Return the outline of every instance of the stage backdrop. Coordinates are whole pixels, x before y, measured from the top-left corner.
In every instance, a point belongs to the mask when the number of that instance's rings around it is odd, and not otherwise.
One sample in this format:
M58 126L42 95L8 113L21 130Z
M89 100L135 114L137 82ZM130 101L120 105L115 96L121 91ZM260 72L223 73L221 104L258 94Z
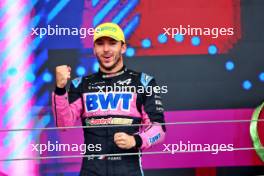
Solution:
M216 176L234 176L259 175L264 174L263 162L255 152L250 135L250 120L254 109L264 101L264 63L263 59L264 43L264 14L264 1L258 0L142 0L73 0L33 0L17 7L22 14L28 12L28 20L22 21L24 26L17 21L13 21L19 27L30 28L27 34L28 42L21 43L28 47L21 49L24 60L20 60L20 51L12 61L11 53L16 53L9 48L16 45L6 38L1 43L3 54L0 68L1 80L0 88L1 102L1 129L45 127L55 127L54 118L51 111L51 96L55 83L54 70L56 66L66 64L72 67L72 78L88 75L98 71L98 63L93 53L92 34L87 32L102 22L111 21L117 23L123 28L127 41L128 49L124 55L127 68L153 75L160 86L167 86L168 92L162 95L166 122L185 122L218 121L218 123L175 124L167 126L167 134L164 144L178 144L182 142L186 144L232 145L234 148L247 150L223 151L214 154L208 152L143 155L143 167L147 175ZM45 152L41 154L30 151L33 144L47 143L78 144L83 144L83 133L81 129L72 129L67 131L55 130L38 130L30 132L8 132L0 133L1 139L0 154L1 158L9 158L72 155L80 153L72 152ZM27 175L77 175L81 165L81 158L50 159L31 162ZM0 162L0 171L7 175L11 173L12 163L6 162ZM163 151L165 146L161 144L145 151ZM67 28L71 31L71 35L59 33L62 28ZM16 163L18 168L28 166L29 162L23 164ZM2 24L2 29L8 31L8 22ZM6 2L2 7L7 9L13 7ZM23 86L20 90L20 82L19 75L23 77ZM227 120L244 122L223 123ZM12 66L18 59L20 64ZM6 22L11 20L5 16ZM80 126L80 121L75 124ZM47 33L43 35L45 28ZM22 65L24 69L18 69ZM17 144L13 148L12 143Z

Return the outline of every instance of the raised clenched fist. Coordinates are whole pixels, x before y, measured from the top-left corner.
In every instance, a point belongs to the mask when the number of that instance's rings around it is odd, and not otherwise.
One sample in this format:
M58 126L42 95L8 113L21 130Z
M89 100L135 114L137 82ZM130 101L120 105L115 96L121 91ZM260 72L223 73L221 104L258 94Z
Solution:
M57 66L55 70L56 78L56 86L60 88L64 88L66 86L68 79L70 79L71 68L69 66L65 65L60 65L62 66Z

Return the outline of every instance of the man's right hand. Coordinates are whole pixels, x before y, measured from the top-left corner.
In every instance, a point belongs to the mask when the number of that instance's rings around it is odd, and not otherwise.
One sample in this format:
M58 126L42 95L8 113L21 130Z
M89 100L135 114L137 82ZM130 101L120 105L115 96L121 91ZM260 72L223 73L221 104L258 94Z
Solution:
M62 88L66 87L67 82L70 78L71 68L69 66L65 65L60 65L62 66L57 66L55 70L56 78L56 86L60 88Z

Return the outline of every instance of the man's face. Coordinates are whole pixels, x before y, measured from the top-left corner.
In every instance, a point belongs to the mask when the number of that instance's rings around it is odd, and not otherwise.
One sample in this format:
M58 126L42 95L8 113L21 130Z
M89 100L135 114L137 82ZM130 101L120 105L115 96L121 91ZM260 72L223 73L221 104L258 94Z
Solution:
M119 66L123 64L122 54L125 53L126 49L126 45L121 43L121 42L108 37L103 37L98 39L97 39L94 44L94 53L98 60L101 67L105 69L110 71Z

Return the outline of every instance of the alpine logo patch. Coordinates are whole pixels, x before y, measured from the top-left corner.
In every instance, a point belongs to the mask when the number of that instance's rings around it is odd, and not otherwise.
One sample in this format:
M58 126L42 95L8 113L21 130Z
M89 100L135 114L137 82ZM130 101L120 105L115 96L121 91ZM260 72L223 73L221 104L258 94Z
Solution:
M141 79L140 80L142 84L144 87L148 86L149 82L153 79L153 77L146 74L147 73L142 73L141 75Z
M82 77L78 77L72 80L72 83L76 89L82 81Z

